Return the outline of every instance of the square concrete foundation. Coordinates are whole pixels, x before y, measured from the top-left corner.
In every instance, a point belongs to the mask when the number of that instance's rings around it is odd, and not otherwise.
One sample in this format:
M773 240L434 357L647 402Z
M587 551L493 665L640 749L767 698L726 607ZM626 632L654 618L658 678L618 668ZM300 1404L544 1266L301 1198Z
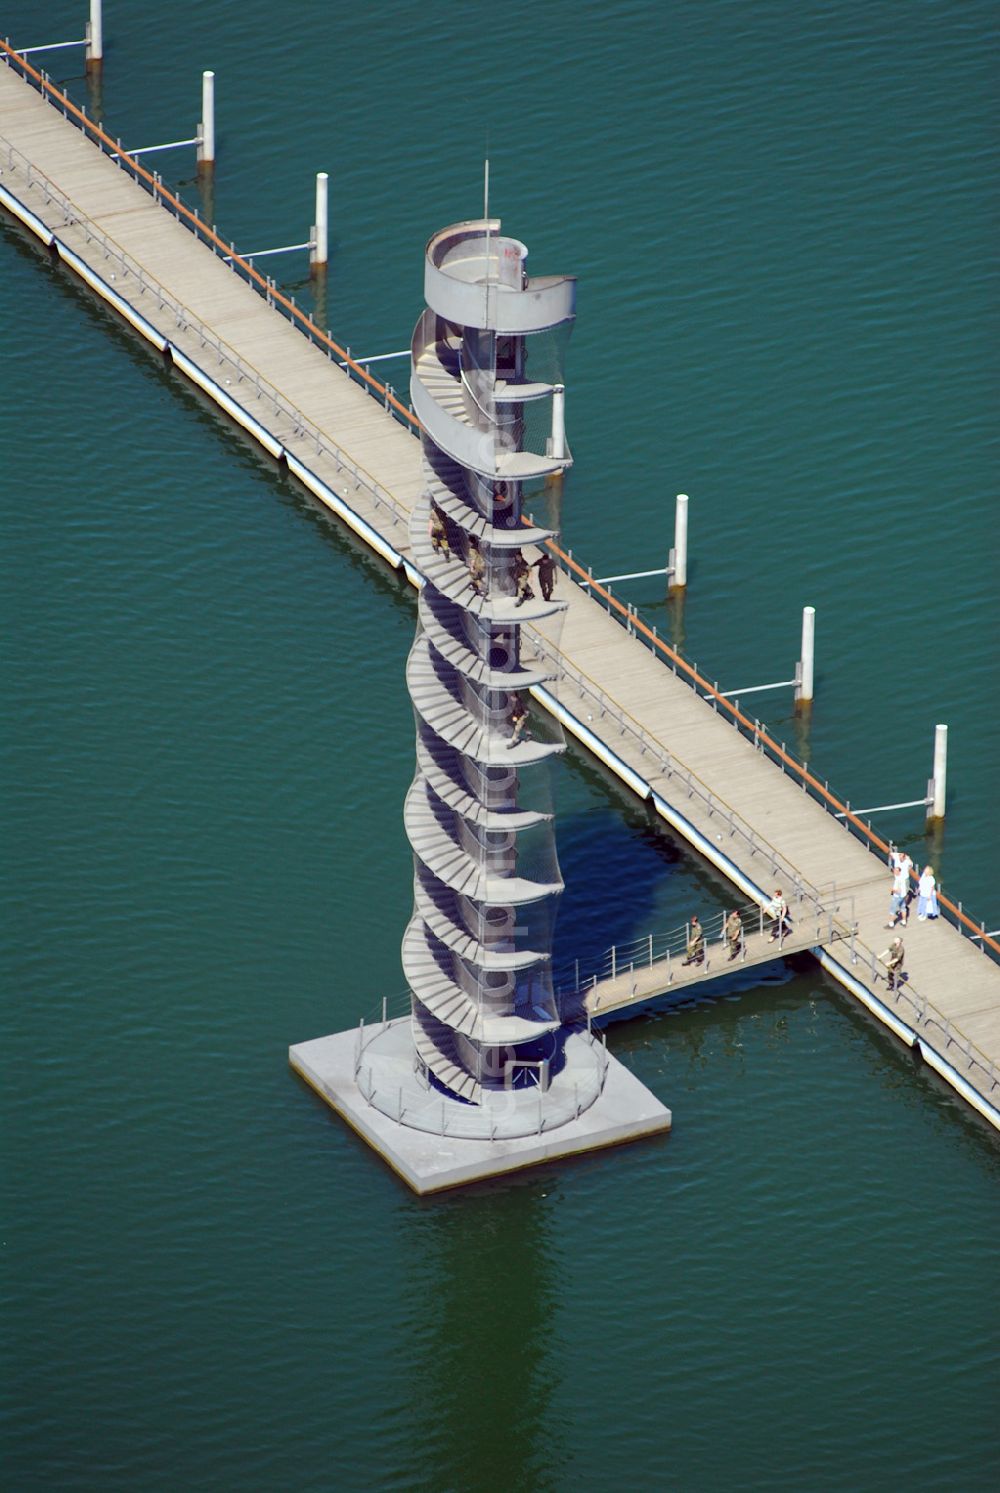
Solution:
M357 1028L292 1046L288 1056L294 1070L383 1157L417 1194L425 1194L472 1183L524 1168L607 1147L671 1129L672 1113L626 1068L610 1055L602 1093L579 1117L542 1134L490 1141L443 1136L402 1125L371 1105L360 1092L354 1074L358 1035Z

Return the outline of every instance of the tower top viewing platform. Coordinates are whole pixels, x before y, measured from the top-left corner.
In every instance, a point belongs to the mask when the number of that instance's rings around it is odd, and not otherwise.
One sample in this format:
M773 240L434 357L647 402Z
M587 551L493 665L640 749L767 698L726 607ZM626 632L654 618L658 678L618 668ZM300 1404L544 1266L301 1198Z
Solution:
M571 276L528 277L524 269L528 251L521 241L502 235L500 218L465 221L442 230L430 239L425 250L425 302L435 313L460 326L509 334L528 335L549 329L575 318L576 278Z

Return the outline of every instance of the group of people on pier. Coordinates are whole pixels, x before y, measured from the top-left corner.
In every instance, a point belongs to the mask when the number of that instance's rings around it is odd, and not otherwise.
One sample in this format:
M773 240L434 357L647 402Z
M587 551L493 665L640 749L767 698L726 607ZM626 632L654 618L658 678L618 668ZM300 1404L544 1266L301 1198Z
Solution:
M911 874L912 862L907 853L894 850L890 858L893 880L888 928L907 923L910 904L916 895L918 920L936 919L939 915L936 885L933 867L925 866L914 891ZM770 900L763 905L763 913L772 921L768 942L780 942L790 934L792 926L787 903L780 888L776 888ZM904 971L905 951L902 936L896 936L878 958L886 966L888 988L893 991L907 978ZM740 910L734 909L726 915L722 927L722 939L727 949L730 963L738 958L745 947L745 933ZM687 927L684 966L703 965L707 956L704 929L697 915L692 914Z
M889 920L886 926L890 929L907 925L911 904L916 896L918 921L935 920L939 915L936 878L932 865L925 865L917 880L916 889L913 884L913 862L905 851L893 849L890 853L889 863L892 874ZM897 935L878 957L887 967L887 983L890 991L895 990L907 978L904 971L905 951L902 935Z
M907 924L911 904L916 895L918 921L935 920L939 915L936 879L932 865L925 865L918 879L915 893L912 878L912 861L907 852L893 849L890 854L890 866L892 873L892 884L888 928Z
M776 888L771 898L763 906L763 914L771 920L771 927L768 942L780 942L791 933L792 923L787 903L780 888ZM722 939L727 949L729 962L736 960L745 948L745 933L742 917L738 909L732 909L725 917L722 928ZM706 951L704 930L697 915L692 914L687 930L685 957L682 962L684 966L704 964Z

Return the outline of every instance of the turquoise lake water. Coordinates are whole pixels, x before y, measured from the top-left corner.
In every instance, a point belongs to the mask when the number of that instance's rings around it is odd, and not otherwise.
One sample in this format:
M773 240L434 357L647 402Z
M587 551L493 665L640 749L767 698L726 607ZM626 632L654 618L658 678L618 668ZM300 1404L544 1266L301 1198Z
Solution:
M398 951L412 896L401 805L413 771L413 725L402 672L416 621L413 594L5 218L0 250L5 851L3 859L4 1464L11 1489L981 1489L998 1479L1000 1150L994 1133L809 962L734 978L716 999L611 1027L608 1044L675 1113L670 1137L433 1200L416 1200L287 1069L287 1045L345 1027L403 985ZM432 230L481 211L483 155L491 157L492 204L540 272L580 275L579 313L567 360L567 424L575 460L562 511L567 544L603 575L665 563L676 491L691 493L691 578L683 620L669 616L657 581L622 591L725 688L791 675L803 603L817 606L817 701L806 737L783 695L758 697L769 724L855 804L922 795L936 720L949 722L951 799L942 842L926 846L919 810L879 820L990 928L998 926L997 848L998 120L996 8L982 4L381 5L126 6L107 0L102 116L132 147L192 132L203 66L217 70L219 158L212 215L242 249L307 236L314 171L330 171L332 254L324 320L362 355L405 347L421 306L422 247ZM725 885L592 762L572 751L558 774L558 842L565 879L556 956L629 938L726 902ZM18 46L80 34L84 5L8 3L0 27ZM89 97L78 63L51 64L79 101ZM198 203L189 156L163 168ZM309 301L304 265L289 258L283 283Z

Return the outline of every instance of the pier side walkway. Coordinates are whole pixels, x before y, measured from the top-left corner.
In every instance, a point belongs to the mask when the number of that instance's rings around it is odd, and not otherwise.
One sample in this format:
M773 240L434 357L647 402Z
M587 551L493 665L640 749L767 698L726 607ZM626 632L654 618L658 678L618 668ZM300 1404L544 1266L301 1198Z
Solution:
M815 926L816 920L806 914L804 923L793 930L779 942L768 930L747 932L739 953L732 958L723 940L707 943L703 961L689 964L683 958L647 960L640 957L581 992L582 1010L593 1019L636 1008L668 993L676 999L707 983L796 954L810 953L818 946L840 942L849 945L850 933L846 926L838 926L832 934Z
M975 1108L1000 1129L1000 967L978 942L947 921L909 924L904 933L906 981L890 993L877 956L886 946L890 875L883 861L738 728L562 571L556 595L568 603L559 629L538 624L534 645L558 665L559 682L533 692L544 707L752 900L761 902L780 885L801 931L816 905L837 905L838 934L810 946L824 967L903 1040L918 1050ZM275 456L382 557L420 584L407 539L407 518L421 490L421 452L412 434L220 258L9 67L0 66L0 203ZM623 987L598 1003L597 1016L632 1000Z

